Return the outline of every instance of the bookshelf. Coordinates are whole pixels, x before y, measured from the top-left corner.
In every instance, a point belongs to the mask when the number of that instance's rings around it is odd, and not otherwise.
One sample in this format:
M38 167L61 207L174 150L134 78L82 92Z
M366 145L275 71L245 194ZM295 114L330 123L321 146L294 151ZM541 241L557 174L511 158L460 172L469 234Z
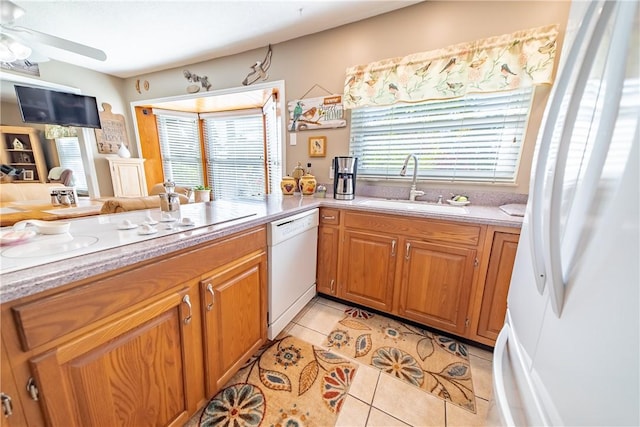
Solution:
M28 127L10 126L0 126L0 140L2 144L1 160L2 164L8 165L14 168L23 170L23 173L14 177L12 182L16 183L39 182L44 183L47 179L47 172L39 136L37 131L33 128Z

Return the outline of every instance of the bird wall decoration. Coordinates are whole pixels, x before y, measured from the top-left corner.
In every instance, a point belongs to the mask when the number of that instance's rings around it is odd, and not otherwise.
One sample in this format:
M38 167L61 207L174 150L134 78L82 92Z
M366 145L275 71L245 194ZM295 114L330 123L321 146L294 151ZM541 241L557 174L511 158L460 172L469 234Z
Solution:
M188 70L184 70L183 73L184 77L190 82L195 83L200 83L202 87L208 92L212 86L212 85L209 81L207 76L200 76L196 74L192 73ZM195 85L190 85L187 89L187 93L196 93L201 89L197 85L193 84Z
M251 66L252 70L246 77L243 81L242 84L246 86L254 83L260 79L265 80L269 77L267 71L271 65L272 51L271 45L269 43L267 52L263 61L258 61L253 65Z

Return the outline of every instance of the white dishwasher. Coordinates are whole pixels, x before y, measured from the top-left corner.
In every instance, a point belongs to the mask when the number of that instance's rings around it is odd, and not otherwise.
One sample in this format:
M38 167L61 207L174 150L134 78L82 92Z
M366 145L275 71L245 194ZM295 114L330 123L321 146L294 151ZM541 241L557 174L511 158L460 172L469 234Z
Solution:
M274 339L284 328L316 294L316 275L317 241L319 218L319 209L315 209L293 215L270 223L268 227L269 290L268 295L269 304L268 311L268 339Z

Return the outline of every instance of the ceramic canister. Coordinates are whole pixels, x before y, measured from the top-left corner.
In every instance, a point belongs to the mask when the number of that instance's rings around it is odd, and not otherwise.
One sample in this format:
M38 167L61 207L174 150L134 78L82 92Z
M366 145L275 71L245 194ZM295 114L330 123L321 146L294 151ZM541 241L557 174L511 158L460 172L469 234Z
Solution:
M296 188L296 181L293 177L286 175L281 181L281 189L283 194L286 195L293 195Z
M314 176L309 174L305 174L300 178L299 182L300 190L303 195L311 195L315 193L316 187L317 182Z

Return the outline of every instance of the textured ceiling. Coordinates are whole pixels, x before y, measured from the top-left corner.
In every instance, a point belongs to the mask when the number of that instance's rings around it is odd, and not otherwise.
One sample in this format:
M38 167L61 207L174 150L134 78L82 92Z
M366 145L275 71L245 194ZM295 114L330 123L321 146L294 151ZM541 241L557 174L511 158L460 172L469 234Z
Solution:
M25 10L25 15L18 19L15 24L100 49L106 53L108 59L103 62L58 50L42 52L55 59L123 78L165 69L182 66L263 47L360 20L414 4L421 1L387 1L365 0L353 1L301 0L276 1L170 0L139 0L121 1L105 0L49 1L13 0Z

